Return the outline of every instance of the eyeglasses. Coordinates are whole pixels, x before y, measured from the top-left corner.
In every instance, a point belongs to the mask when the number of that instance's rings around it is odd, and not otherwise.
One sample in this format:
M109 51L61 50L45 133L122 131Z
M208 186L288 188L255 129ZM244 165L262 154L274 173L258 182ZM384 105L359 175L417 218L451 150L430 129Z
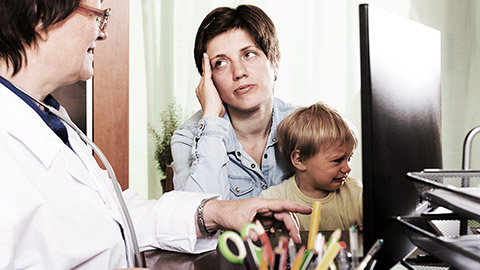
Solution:
M79 5L78 9L86 11L91 13L97 17L96 19L98 24L99 29L102 31L107 27L109 17L111 13L111 8L108 8L104 10L101 10L97 8L82 4L79 4Z

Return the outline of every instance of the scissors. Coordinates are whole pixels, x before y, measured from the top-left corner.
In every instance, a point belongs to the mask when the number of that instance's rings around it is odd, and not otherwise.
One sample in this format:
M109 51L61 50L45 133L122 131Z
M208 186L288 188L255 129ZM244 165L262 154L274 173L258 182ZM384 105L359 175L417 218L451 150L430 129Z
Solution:
M258 222L257 224L253 223L248 223L243 226L239 236L238 232L230 231L225 231L220 235L218 243L219 249L223 256L232 263L241 264L245 262L249 265L251 269L255 269L259 267L262 252L262 247L271 251L273 256L271 245L266 237L267 243L263 240L266 236L263 226ZM253 243L249 236L249 235L252 230L262 241L262 246L260 247ZM229 239L235 246L238 254L234 253L228 243Z

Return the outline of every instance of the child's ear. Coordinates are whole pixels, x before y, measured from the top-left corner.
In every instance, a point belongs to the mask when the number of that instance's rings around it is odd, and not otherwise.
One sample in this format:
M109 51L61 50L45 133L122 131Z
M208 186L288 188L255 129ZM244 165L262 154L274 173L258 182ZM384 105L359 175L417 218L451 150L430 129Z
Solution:
M299 170L302 171L306 170L305 161L301 155L299 150L294 150L291 154L290 159L291 157L291 161L294 167Z

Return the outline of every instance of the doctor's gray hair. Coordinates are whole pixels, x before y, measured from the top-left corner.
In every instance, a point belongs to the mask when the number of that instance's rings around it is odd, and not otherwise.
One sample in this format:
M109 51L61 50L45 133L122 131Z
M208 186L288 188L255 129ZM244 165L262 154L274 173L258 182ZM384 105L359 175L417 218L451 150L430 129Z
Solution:
M81 0L2 0L0 3L0 59L5 62L8 69L13 68L13 76L22 68L22 65L27 65L26 53L25 48L29 47L36 46L38 36L40 31L47 31L48 27L65 19L77 9Z

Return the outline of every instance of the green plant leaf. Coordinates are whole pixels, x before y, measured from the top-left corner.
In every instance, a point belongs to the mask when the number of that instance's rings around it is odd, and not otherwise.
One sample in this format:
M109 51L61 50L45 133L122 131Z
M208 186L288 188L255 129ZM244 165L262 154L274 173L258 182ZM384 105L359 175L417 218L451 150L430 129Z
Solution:
M173 160L171 153L171 138L174 132L180 124L181 118L181 109L176 103L173 99L168 105L166 110L160 114L161 132L157 131L149 122L148 125L148 132L153 136L155 143L155 148L154 157L157 163L157 169L165 175L166 171L166 166L171 164Z

